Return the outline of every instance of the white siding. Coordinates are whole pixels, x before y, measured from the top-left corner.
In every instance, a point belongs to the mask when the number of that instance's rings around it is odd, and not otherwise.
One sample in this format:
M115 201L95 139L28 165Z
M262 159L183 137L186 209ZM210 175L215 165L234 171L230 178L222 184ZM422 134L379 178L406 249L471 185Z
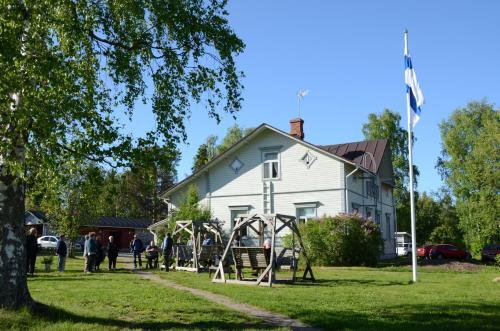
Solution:
M272 212L296 216L296 204L303 203L316 203L318 218L325 215L332 216L345 211L345 192L344 181L345 177L353 168L343 162L316 150L312 150L288 137L270 130L266 130L210 168L192 182L199 188L200 204L207 206L212 210L213 217L225 222L224 229L227 233L231 230L230 207L241 206L248 206L250 213L263 213L263 200L262 157L263 149L274 147L279 148L280 166L280 178L272 181L273 185L272 204L273 208ZM349 192L349 212L353 202L361 204L376 204L365 195L363 199L363 180L355 180L351 177L348 182ZM171 201L174 207L178 205L186 191L188 184L171 194ZM229 166L236 156L244 165L236 174ZM308 167L301 159L309 151L315 158L314 162ZM385 223L385 207L379 206L384 210L382 215ZM386 253L391 250L387 246Z

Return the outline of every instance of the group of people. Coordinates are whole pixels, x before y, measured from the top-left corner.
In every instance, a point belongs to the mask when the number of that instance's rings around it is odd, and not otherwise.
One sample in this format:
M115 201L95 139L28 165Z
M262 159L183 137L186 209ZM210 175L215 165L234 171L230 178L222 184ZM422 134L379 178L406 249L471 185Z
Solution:
M83 250L84 264L84 273L91 273L100 270L100 266L107 254L109 264L108 265L109 270L115 270L119 249L114 237L110 235L108 246L104 247L99 236L94 232L90 232L85 238ZM141 255L145 251L147 260L147 267L153 269L158 268L160 254L163 258L163 265L168 273L171 262L173 244L172 236L168 232L159 248L153 240L146 248L141 239L134 235L133 239L130 243L130 250L133 255L134 269L142 268L142 262ZM38 251L37 234L36 228L31 228L28 233L26 239L27 267L27 274L33 275ZM57 243L55 252L58 258L58 271L63 273L68 250L65 240L65 236L61 235ZM213 245L213 240L205 233L202 245Z
M37 238L37 231L34 227L29 229L28 233L27 233L25 246L26 250L26 275L33 275L35 270L36 260L39 249ZM61 235L58 240L56 244L55 253L58 259L57 262L57 268L59 272L64 272L65 267L65 263L68 252L68 248L65 240L65 236Z
M85 238L83 254L84 260L84 272L87 273L95 272L100 270L100 264L104 261L106 254L105 249L100 240L100 236L96 236L95 232L90 232ZM108 268L110 271L116 269L116 262L118 255L119 248L115 241L113 236L109 236L109 243L107 249L108 264Z
M142 253L145 252L147 261L147 268L154 269L158 268L159 262L159 257L161 253L163 257L163 264L166 271L169 271L170 261L172 254L173 241L169 232L167 234L159 248L152 240L146 248L141 240L135 234L134 237L130 244L130 250L133 255L134 268L137 269L137 267L142 268Z

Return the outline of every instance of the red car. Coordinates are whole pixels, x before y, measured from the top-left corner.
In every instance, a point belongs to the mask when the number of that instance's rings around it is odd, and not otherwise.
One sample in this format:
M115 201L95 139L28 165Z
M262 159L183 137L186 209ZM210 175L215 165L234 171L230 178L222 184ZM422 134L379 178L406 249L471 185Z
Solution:
M494 261L497 255L500 254L500 244L488 244L490 245L485 245L481 253L482 261Z
M423 245L425 246L418 247L417 250L417 256L421 258L429 258L429 254L431 249L432 249L434 245Z
M429 256L433 259L441 259L445 258L450 259L466 259L470 258L470 254L468 252L453 245L447 244L439 244L433 246L429 252Z

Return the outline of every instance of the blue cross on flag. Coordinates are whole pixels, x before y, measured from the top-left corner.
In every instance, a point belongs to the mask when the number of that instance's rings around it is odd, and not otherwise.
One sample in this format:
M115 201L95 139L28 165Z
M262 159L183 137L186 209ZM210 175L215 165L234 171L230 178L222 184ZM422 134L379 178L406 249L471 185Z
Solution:
M407 88L407 93L409 93L409 101L411 110L410 113L410 123L412 128L416 125L420 118L421 108L424 102L424 97L418 83L415 71L414 71L410 55L405 53L405 81Z

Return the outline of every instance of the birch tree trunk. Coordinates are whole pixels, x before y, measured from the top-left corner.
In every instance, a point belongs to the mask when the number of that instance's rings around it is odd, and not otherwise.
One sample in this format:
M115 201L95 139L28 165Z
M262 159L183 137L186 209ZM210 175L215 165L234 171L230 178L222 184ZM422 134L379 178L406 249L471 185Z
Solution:
M15 308L24 305L31 304L32 300L27 287L25 238L26 239L24 224L24 199L23 184L21 179L8 174L0 175L0 221L1 225L0 232L0 307Z

